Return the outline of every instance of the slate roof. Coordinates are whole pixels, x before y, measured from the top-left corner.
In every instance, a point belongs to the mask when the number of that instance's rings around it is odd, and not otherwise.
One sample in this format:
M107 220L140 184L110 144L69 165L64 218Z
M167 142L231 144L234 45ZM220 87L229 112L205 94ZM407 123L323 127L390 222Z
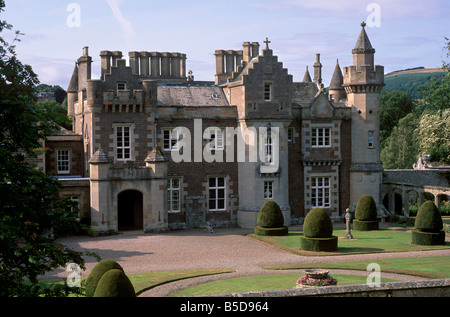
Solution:
M168 159L164 154L159 148L160 147L156 146L147 157L145 160L145 162L164 162L168 161Z
M213 83L187 84L176 84L160 83L158 86L157 96L158 94L158 106L230 106L230 105L222 89Z
M94 164L109 163L113 162L112 161L103 150L102 148L99 148L94 154L90 160L89 159L89 163Z

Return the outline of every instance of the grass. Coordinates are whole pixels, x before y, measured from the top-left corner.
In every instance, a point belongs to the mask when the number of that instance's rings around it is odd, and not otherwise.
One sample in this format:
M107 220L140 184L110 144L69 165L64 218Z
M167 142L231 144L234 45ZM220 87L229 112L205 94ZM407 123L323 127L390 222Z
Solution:
M280 275L271 275L257 276L241 277L223 280L219 280L198 285L177 292L174 296L198 296L216 294L223 294L256 291L262 291L282 289L291 289L296 287L296 281L300 276L297 274L284 274ZM332 276L338 280L338 285L355 284L359 284L366 283L368 277L364 276L360 276L337 274ZM381 282L390 282L395 280L383 278L382 277Z
M385 272L417 276L434 279L445 278L450 278L450 256L434 256L430 257L408 258L402 258L380 259L368 261L357 261L325 263L314 263L276 266L264 267L265 269L280 270L311 268L332 269L345 269L366 271L368 264L373 263L380 265L381 273Z
M291 231L288 236L277 237L257 236L252 233L247 236L269 244L286 251L305 256L341 255L352 254L377 253L382 252L405 252L444 249L450 248L450 243L446 241L446 245L436 246L423 246L411 244L411 233L400 230L385 229L381 229L377 231L352 231L353 240L342 239L346 234L346 230L334 230L333 235L340 237L337 252L314 252L301 250L299 239L302 234L301 231Z
M178 280L201 276L230 273L235 271L232 269L205 269L203 270L192 270L180 271L158 272L145 273L133 274L127 274L135 289L137 295L153 287Z

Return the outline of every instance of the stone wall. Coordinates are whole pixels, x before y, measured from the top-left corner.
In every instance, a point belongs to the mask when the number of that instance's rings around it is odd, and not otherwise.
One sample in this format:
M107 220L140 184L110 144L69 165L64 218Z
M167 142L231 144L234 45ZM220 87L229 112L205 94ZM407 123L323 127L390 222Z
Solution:
M450 297L450 279L432 279L434 280L418 281L381 283L380 287L371 287L365 284L320 287L279 290L251 292L214 295L209 297Z

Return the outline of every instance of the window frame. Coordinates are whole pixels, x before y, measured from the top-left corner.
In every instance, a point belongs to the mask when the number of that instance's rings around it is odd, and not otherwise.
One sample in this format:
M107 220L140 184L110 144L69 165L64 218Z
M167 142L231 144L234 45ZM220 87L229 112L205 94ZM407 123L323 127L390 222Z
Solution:
M208 211L212 212L217 211L226 211L227 209L227 202L226 195L227 191L226 187L227 185L227 181L225 176L210 176L212 177L208 177ZM219 201L223 201L223 208L218 208L219 206ZM223 179L223 186L219 186L219 179ZM219 192L223 190L223 198L219 198ZM211 201L212 201L216 202L214 204L215 208L211 208ZM214 186L211 186L211 181L213 178L215 182ZM214 197L211 197L211 191L214 191Z
M210 137L209 142L210 150L224 150L225 146L225 133L224 129L218 128L209 128ZM217 138L217 135L221 135L221 137ZM214 143L211 142L215 141L214 142Z
M264 96L264 101L267 102L271 102L273 98L272 83L273 82L264 82L263 90Z
M127 89L127 82L125 81L118 81L116 85L117 91L126 91ZM120 85L123 85L123 88L120 88Z
M264 136L263 140L264 160L264 164L267 165L273 165L274 163L274 146L272 137L270 129L269 128L267 132Z
M181 212L181 189L182 179L178 177L169 177L168 181L167 190L167 200L168 204L167 209L168 213L177 213ZM178 200L174 200L173 197L174 192L178 192ZM177 201L178 203L178 209L173 209L173 203ZM178 181L178 187L173 187L173 183L174 179Z
M57 173L61 175L66 175L71 173L71 150L69 149L57 149L56 154L56 165ZM67 152L67 157L66 159L62 159L60 155L61 152ZM63 166L59 163L66 163L67 167L66 169L59 169Z
M315 126L311 128L311 147L314 148L331 148L331 142L332 128L328 126L325 127Z
M115 126L115 157L116 161L121 161L131 160L132 158L132 129L133 129L132 125L126 124L119 124ZM125 129L128 129L128 136L126 137ZM121 139L123 140L119 140L119 130L121 133ZM128 147L126 144L126 138L128 138ZM128 150L128 155L125 154L127 154L126 150ZM119 158L119 153L121 153L120 157ZM119 142L121 142L121 145L119 145Z
M329 176L311 176L311 207L314 208L331 208L331 182L332 178ZM321 184L320 186L319 180L321 180ZM329 184L327 186L325 181Z
M176 131L176 136L174 139L173 134L173 129L165 128L167 129L163 129L163 150L166 151L178 151L179 149L178 145L179 137L179 133L180 132ZM166 137L166 133L169 133L168 140ZM166 147L166 143L168 142L168 147Z
M267 200L273 200L274 198L274 194L273 189L274 181L270 180L266 180L268 181L264 181L264 199ZM271 194L268 194L269 193Z
M374 148L375 146L374 139L375 131L371 131L373 130L369 131L368 132L368 148Z

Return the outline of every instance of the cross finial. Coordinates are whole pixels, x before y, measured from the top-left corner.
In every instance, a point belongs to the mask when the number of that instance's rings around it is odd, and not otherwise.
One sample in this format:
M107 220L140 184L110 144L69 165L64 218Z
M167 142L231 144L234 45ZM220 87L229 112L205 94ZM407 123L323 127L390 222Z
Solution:
M367 24L363 21L361 24L362 27L364 28L366 25Z
M266 37L266 41L263 42L266 44L266 48L268 51L269 47L269 43L271 43L271 41L269 41L268 37Z

